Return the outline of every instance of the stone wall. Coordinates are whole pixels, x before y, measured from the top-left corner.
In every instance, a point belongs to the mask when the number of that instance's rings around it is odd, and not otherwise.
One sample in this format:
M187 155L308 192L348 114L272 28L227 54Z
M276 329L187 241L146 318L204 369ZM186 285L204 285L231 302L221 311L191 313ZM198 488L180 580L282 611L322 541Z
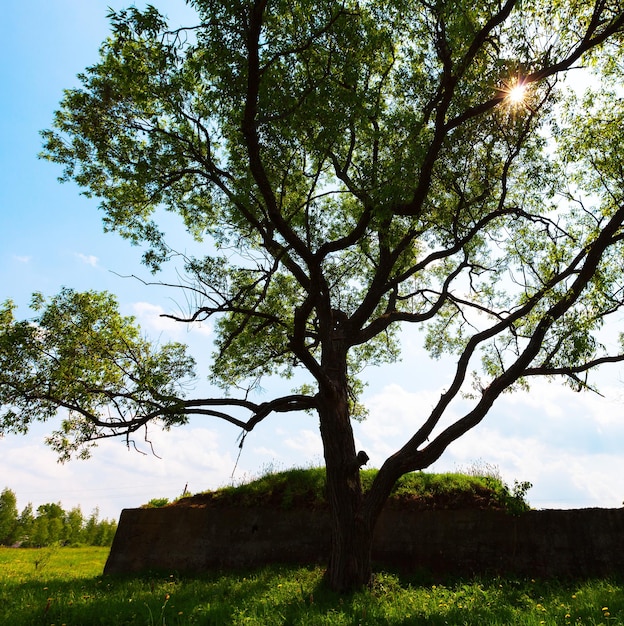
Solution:
M600 576L624 571L624 509L593 509L532 511L516 516L494 511L477 510L406 512L389 509L382 514L376 530L372 559L378 564L410 571L424 569L432 572L461 574L484 573L515 574L533 576ZM326 562L329 549L329 521L326 511L199 507L167 507L156 509L127 509L122 512L118 528L105 569L106 573L133 572L150 569L193 572L211 568L230 568L275 563L295 563Z

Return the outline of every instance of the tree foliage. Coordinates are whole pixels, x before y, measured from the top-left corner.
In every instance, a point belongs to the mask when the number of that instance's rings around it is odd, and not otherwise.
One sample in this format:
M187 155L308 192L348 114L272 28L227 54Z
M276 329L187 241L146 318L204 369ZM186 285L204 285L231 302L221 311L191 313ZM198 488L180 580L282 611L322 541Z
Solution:
M18 523L18 519L17 502L15 494L6 487L0 495L0 545L11 545L14 541L17 533Z
M500 394L537 376L561 377L576 388L589 387L588 372L601 364L624 360L621 345L600 343L598 331L621 311L624 203L621 141L624 8L619 0L542 1L371 1L191 0L198 22L173 31L154 7L111 12L112 35L102 44L100 61L80 75L83 86L66 91L52 129L44 132L44 157L64 166L64 180L73 180L101 202L106 228L146 247L145 262L154 271L175 256L157 222L161 209L180 216L189 234L206 244L206 256L184 258L185 279L179 285L191 294L189 315L171 316L185 322L213 321L217 340L210 378L227 390L256 387L264 377L305 372L309 379L297 393L262 403L251 402L248 395L186 400L180 390L193 365L180 345L151 348L128 320L117 315L111 296L65 292L48 303L35 299L36 319L17 323L8 305L2 314L0 399L4 429L18 430L63 408L70 414L51 442L63 455L110 434L129 434L156 418L171 426L199 413L230 421L248 431L274 411L313 410L319 414L335 528L366 520L361 533L368 534L394 482L404 473L429 466L451 442L478 424ZM407 324L423 328L430 354L456 353L457 365L443 394L406 445L387 460L366 497L361 491L350 419L357 411L361 368L398 358L398 328ZM469 392L473 405L451 425L440 427L450 403ZM80 321L92 309L100 323L81 330ZM579 96L577 77L590 79L588 94ZM334 548L347 539L336 530ZM72 328L67 337L53 329ZM517 86L523 97L510 97Z
M158 417L166 428L185 419L179 408L180 386L192 371L194 363L186 354L184 345L170 343L160 347L154 347L141 336L132 318L122 317L118 312L116 299L108 293L78 293L66 288L61 293L47 301L39 294L34 294L31 307L38 315L30 321L15 321L14 306L8 301L0 311L0 383L2 387L2 403L8 407L3 416L4 430L11 432L26 432L33 420L47 420L63 408L66 413L60 428L47 439L63 460L67 458L72 450L81 448L83 456L87 456L91 440L123 433L128 436L144 423Z
M23 547L40 547L58 544L73 546L85 545L102 546L111 545L117 526L115 520L101 520L97 509L86 519L78 506L66 512L59 503L48 503L40 505L35 514L30 503L18 515L16 494L6 487L0 496L0 545L10 545L17 544Z

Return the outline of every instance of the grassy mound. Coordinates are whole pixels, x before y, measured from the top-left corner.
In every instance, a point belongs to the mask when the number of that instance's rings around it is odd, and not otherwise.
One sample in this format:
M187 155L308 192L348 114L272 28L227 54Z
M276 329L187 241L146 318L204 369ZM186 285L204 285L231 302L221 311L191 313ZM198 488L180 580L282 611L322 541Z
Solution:
M397 482L386 506L407 510L460 509L479 509L502 510L514 513L521 512L530 508L524 497L527 487L515 488L512 492L499 477L471 475L459 473L436 473L414 472L404 476ZM298 508L325 508L325 468L320 468L294 469L278 472L270 472L250 482L182 498L170 506L246 506L251 507L266 506L285 509ZM369 489L378 470L362 470L361 477L364 491Z

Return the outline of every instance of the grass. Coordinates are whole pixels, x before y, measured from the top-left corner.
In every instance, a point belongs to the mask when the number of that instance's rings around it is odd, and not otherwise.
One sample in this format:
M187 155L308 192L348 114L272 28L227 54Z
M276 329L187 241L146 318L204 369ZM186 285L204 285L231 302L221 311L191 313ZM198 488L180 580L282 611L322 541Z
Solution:
M0 623L13 626L62 625L88 626L98 624L113 626L122 624L171 625L195 624L216 625L304 625L308 626L369 625L489 625L607 625L624 624L624 584L614 580L572 581L511 580L498 578L444 581L379 573L370 589L344 596L328 591L322 584L322 569L317 567L273 566L241 572L211 572L201 576L180 576L175 572L129 577L103 577L101 573L107 554L107 548L6 549L0 549Z
M415 510L429 510L437 508L454 509L466 508L497 509L517 513L530 508L524 499L525 492L509 489L499 476L458 473L446 473L440 474L420 472L403 475L394 488L386 506ZM180 506L203 505L269 506L286 509L297 507L318 508L325 507L325 469L317 467L306 469L297 468L279 472L268 472L252 481L235 486L230 486L180 499L176 504ZM377 470L361 470L362 485L365 492L372 484Z

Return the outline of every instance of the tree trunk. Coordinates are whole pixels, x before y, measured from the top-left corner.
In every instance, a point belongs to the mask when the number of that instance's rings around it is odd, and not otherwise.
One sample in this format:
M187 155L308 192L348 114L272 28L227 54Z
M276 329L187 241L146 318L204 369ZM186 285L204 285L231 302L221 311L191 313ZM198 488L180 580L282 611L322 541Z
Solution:
M372 574L371 561L372 527L363 514L363 499L359 472L360 464L357 457L349 410L347 380L345 375L334 379L329 388L321 389L319 395L320 405L319 412L321 436L323 440L326 471L326 487L331 519L331 553L325 580L333 590L344 592L357 589L369 583Z
M372 534L366 521L358 514L352 515L345 509L332 512L332 533L331 550L329 562L325 577L329 588L339 592L348 592L357 590L369 584L372 576L371 554L372 542Z

